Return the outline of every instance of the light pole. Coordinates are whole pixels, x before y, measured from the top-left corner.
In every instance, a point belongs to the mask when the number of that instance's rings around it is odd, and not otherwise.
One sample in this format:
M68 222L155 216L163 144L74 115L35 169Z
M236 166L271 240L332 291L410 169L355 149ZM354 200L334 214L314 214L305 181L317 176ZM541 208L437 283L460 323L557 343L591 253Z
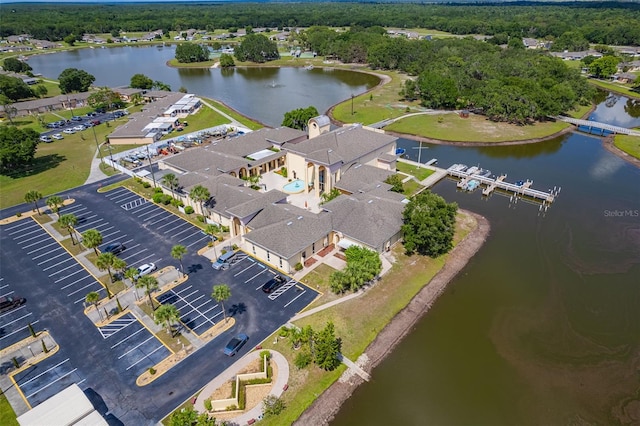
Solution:
M149 167L152 177L154 188L157 187L157 186L153 169L153 165L149 149L149 145L147 143L146 147L147 153L147 157L149 161Z
M104 161L100 148L100 147L97 140L97 137L94 126L92 126L92 130L93 132L94 138L98 152L101 162L105 162Z
M30 345L29 344L28 348L31 353L34 358L35 356L35 355Z
M351 94L351 115L355 114L354 113L354 94Z

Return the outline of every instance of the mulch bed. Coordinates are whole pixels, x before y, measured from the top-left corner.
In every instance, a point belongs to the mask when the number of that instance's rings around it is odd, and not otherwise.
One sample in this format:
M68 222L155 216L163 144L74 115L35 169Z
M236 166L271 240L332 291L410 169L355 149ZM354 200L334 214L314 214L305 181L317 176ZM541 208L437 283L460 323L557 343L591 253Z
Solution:
M344 261L346 261L347 260L345 255L343 253L339 252L334 254L334 257L336 257Z
M305 267L309 267L317 262L318 261L314 258L312 257L306 260L305 259L304 265Z
M324 257L332 251L334 250L335 246L334 244L331 244L329 245L318 252L317 255Z

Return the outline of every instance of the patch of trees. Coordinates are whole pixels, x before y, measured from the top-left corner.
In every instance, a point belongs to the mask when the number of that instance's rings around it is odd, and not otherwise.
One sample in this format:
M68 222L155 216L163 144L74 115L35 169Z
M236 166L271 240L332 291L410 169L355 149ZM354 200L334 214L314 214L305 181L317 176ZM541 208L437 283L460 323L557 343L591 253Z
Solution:
M5 104L9 101L16 101L33 97L35 96L34 90L21 79L16 77L12 77L0 74L0 98L2 99L2 103Z
M478 34L557 39L567 33L576 33L575 40L584 39L595 44L640 45L640 5L635 2L580 2L568 4L496 4L472 5L460 4L438 5L433 4L353 3L313 3L303 4L275 4L251 3L221 4L153 4L152 9L147 4L72 4L42 4L35 8L28 4L11 4L11 19L4 20L0 33L2 37L28 32L36 38L59 42L69 35L89 33L101 34L110 33L116 38L120 31L142 32L160 29L182 32L190 28L206 29L223 28L229 29L266 27L281 29L285 27L310 27L316 25L326 25L335 27L378 26L401 28L424 28L450 32L457 35Z
M315 106L308 106L310 107L296 109L285 113L283 121L281 125L292 128L306 131L309 119L313 118L318 116L319 114Z
M221 68L227 68L234 67L235 63L232 55L224 53L220 56L219 62Z
M186 63L203 62L209 60L209 52L206 46L194 43L186 42L177 45L175 53L175 58L181 63Z
M95 77L85 71L74 68L67 68L58 76L59 86L62 93L65 94L73 92L86 92L95 80Z
M458 207L456 203L448 203L440 196L429 191L425 191L411 198L403 213L403 222L402 231L404 235L404 250L409 254L415 253L432 257L437 257L448 252L453 246L453 238L455 230L455 220Z
M107 110L111 110L124 107L126 104L122 100L119 95L109 88L107 87L103 87L96 92L92 93L87 99L88 104L94 108L103 108Z
M237 59L241 61L249 61L258 63L262 63L280 58L276 42L271 41L263 35L259 34L248 34L242 41L239 46L235 48L234 54Z
M353 245L345 250L345 253L347 265L343 270L332 273L330 277L330 284L331 288L334 293L343 293L347 291L357 291L365 285L373 280L380 272L382 268L382 264L378 253L363 247Z
M306 368L312 361L319 367L327 371L331 371L338 367L341 363L340 354L342 342L340 338L335 336L335 327L332 322L328 322L322 330L316 331L309 325L301 329L297 328L289 328L283 327L280 331L279 336L289 338L294 349L298 351L294 361L295 366L299 369Z
M136 88L146 90L150 90L153 86L153 80L149 77L143 74L135 74L131 77L130 84L130 88Z
M32 67L27 63L16 58L9 57L5 59L2 66L5 71L13 72L18 73L29 73L32 71Z
M5 174L9 174L32 163L34 159L39 138L39 134L34 130L29 128L19 129L14 126L0 126L0 173Z

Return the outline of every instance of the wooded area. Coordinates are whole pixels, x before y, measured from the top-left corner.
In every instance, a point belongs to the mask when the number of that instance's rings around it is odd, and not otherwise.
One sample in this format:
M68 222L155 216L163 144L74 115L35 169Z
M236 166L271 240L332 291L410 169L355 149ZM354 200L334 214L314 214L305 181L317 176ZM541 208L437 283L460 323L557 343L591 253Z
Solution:
M309 27L315 25L324 25L336 27L363 26L378 26L404 28L424 28L449 32L460 35L471 34L499 35L504 34L511 36L556 39L567 33L574 33L564 38L583 38L592 43L618 45L640 45L640 3L587 2L562 4L530 3L471 5L449 5L341 3L269 4L260 3L204 4L177 3L167 4L63 4L57 3L0 5L0 11L4 18L0 30L1 37L28 33L39 39L59 41L72 34L78 36L87 33L103 33L163 30L183 31L192 28L206 30L252 27L259 28Z

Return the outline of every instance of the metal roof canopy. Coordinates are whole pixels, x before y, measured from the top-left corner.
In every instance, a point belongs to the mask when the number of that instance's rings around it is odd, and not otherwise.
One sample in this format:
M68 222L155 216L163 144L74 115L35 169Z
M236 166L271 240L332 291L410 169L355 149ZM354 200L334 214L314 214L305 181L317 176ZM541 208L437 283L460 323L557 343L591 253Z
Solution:
M337 244L339 248L345 249L345 250L354 245L359 247L363 247L362 244L356 242L346 238L342 238Z
M85 394L76 384L72 385L33 408L17 418L18 421L21 426L60 426L79 425L108 426L106 420L97 412L92 404Z

